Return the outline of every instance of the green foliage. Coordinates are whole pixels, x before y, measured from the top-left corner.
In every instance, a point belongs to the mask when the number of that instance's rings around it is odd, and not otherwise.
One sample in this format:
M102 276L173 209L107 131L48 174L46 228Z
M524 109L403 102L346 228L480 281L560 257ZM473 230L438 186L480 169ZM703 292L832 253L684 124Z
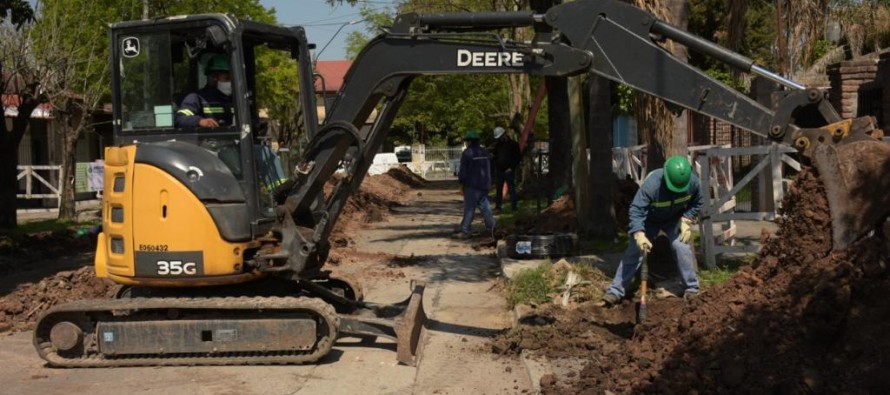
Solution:
M706 289L725 282L734 274L737 269L733 269L725 266L718 266L718 268L702 270L698 273L701 288Z
M299 94L299 80L296 61L287 53L262 47L257 49L256 60L258 71L256 77L257 102L258 108L266 109L271 119L284 121L285 132L295 132L297 125L293 124L297 109L294 103Z
M698 275L702 288L705 289L725 282L731 278L740 268L750 265L756 258L757 254L731 254L723 257L715 269L704 269L700 270Z
M365 32L355 31L350 33L346 38L347 54L347 58L354 59L374 36L378 34L381 27L390 26L393 22L395 11L388 8L376 9L365 5L360 8L361 19L365 22Z
M775 68L776 64L772 50L776 35L775 22L775 10L773 6L764 2L749 2L745 16L746 26L741 44L738 52L753 59L759 64L769 68ZM729 34L727 24L730 11L729 2L722 0L689 0L690 8L688 30L692 33L726 47ZM702 69L712 76L724 82L728 82L732 80L729 67L718 61L690 50L690 64ZM737 83L729 84L738 87Z
M616 83L613 86L613 115L623 114L628 115L633 115L635 112L635 93L634 89L624 84Z
M24 0L0 0L0 23L4 22L8 19L14 25L19 28L34 20L34 12L31 4Z
M509 284L508 290L507 301L511 307L516 305L533 303L540 304L549 301L552 293L556 292L556 288L552 285L553 281L550 271L550 264L543 264L538 267L533 269L526 269L519 271Z

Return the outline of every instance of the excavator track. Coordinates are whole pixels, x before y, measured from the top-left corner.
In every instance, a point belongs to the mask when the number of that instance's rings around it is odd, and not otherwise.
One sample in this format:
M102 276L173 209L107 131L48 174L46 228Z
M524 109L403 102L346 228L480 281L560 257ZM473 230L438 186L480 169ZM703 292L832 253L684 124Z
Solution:
M318 299L301 297L232 297L228 298L145 298L79 301L52 308L41 317L34 332L34 344L40 356L53 367L95 367L298 364L315 362L327 354L337 338L340 320L332 306Z

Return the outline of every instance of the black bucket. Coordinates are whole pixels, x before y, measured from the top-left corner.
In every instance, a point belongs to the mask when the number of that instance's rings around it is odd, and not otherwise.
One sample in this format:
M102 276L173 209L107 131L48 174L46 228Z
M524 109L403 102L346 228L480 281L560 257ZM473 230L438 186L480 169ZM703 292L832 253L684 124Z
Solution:
M506 242L507 255L511 258L518 259L530 259L553 258L577 255L577 235L574 233L557 233L555 234L533 235L508 235L505 240Z

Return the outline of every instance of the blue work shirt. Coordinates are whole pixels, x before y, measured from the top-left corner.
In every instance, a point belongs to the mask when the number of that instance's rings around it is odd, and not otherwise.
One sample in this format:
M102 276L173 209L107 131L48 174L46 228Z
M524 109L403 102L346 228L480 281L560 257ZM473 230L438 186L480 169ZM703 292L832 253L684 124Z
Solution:
M675 226L682 216L693 220L700 210L703 202L698 178L695 174L691 175L689 189L684 193L677 193L669 190L663 179L663 169L656 169L649 174L635 196L629 208L629 234L644 230L645 225L654 225L658 226L671 225Z
M470 187L479 190L488 191L491 186L490 163L490 157L488 151L480 145L478 141L472 141L462 154L460 162L459 181L465 187Z
M199 127L199 121L203 118L213 118L221 126L231 126L233 121L233 114L232 97L224 94L215 87L205 87L196 92L188 94L183 100L178 110L175 115L175 123L177 127Z

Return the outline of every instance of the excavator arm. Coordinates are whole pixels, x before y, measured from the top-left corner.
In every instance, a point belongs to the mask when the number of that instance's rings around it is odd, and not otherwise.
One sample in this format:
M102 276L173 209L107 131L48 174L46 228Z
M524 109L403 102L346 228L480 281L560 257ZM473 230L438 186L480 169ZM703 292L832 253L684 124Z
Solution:
M670 103L729 123L776 141L792 144L810 157L818 145L830 146L861 140L874 141L882 135L871 118L842 120L828 102L825 92L806 88L757 66L752 60L676 28L631 5L611 0L575 1L551 8L545 15L528 12L421 14L410 13L397 16L393 27L370 42L356 58L322 128L315 135L299 166L293 187L278 208L282 220L283 248L274 255L256 257L269 270L312 273L323 266L327 249L326 240L348 197L358 188L384 139L414 77L422 75L485 74L523 73L546 76L568 76L591 72L663 99ZM788 88L780 93L770 109L671 55L659 42L671 40L712 57L738 69L765 77ZM532 42L514 42L503 39L496 30L511 27L535 27L540 32ZM842 248L860 236L864 223L835 222L842 229L835 241ZM364 127L374 109L379 111L370 127ZM838 208L845 218L850 218L847 208ZM837 197L838 207L845 205L843 196ZM334 183L325 194L325 183Z

